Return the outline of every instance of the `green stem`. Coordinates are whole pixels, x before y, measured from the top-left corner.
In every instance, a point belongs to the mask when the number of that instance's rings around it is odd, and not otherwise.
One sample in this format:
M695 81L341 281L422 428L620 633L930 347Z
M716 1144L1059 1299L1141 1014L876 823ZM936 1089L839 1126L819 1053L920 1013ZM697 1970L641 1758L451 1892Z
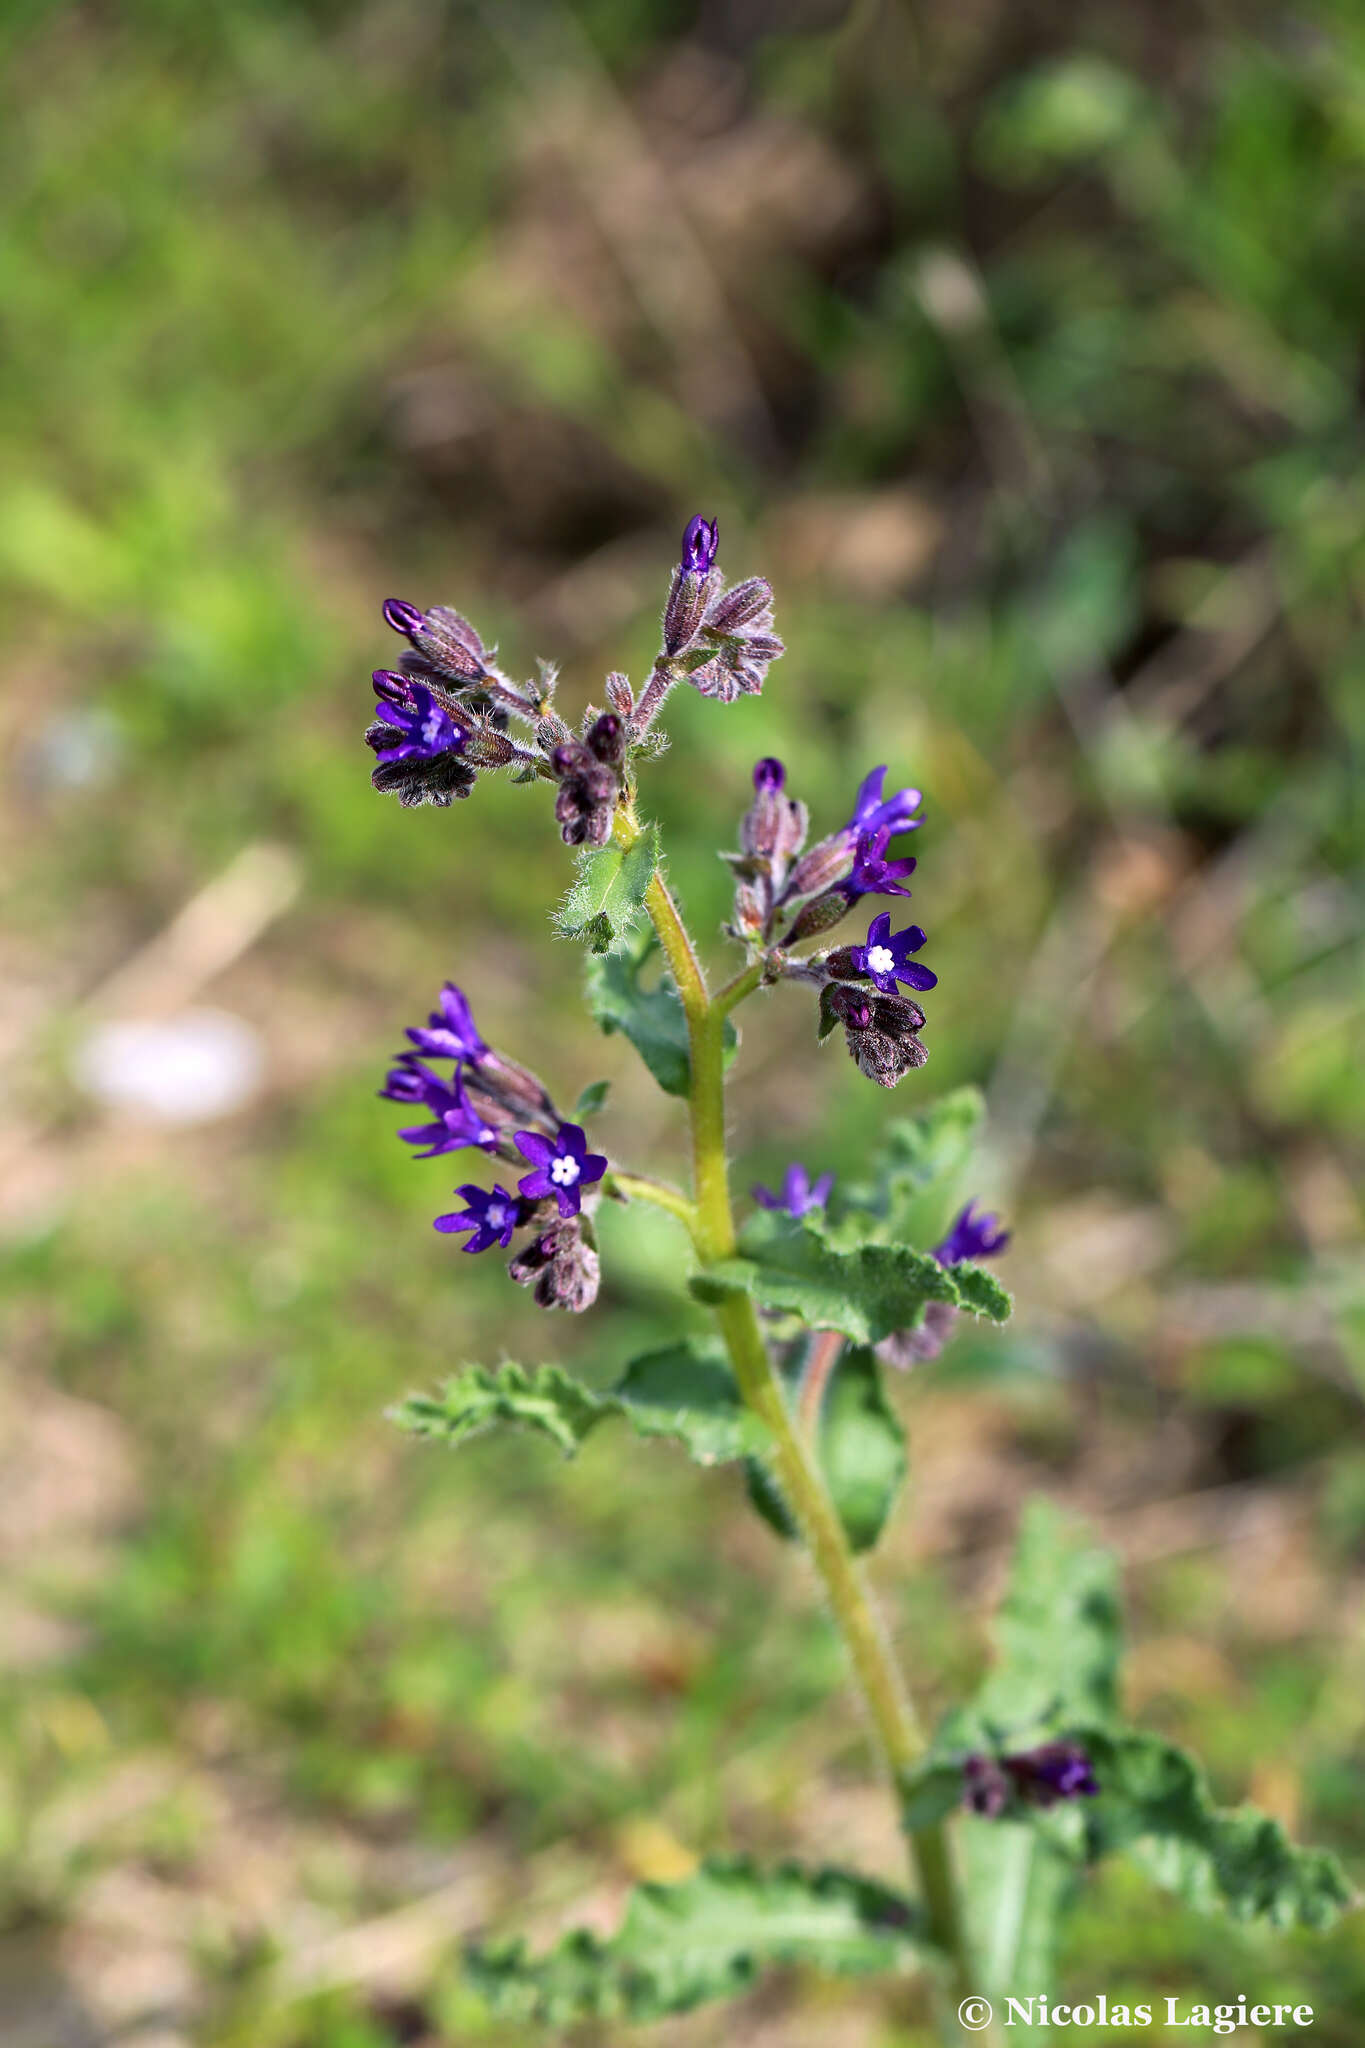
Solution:
M649 1178L612 1168L605 1184L608 1193L615 1188L628 1199L637 1199L654 1205L674 1215L686 1225L691 1232L695 1226L695 1212L693 1203L678 1190Z
M767 968L766 959L761 957L716 992L712 1004L725 1015L756 989L763 981Z
M800 1433L771 1360L752 1299L737 1294L715 1308L743 1399L770 1431L775 1476L805 1538L866 1705L883 1768L897 1789L925 1746L890 1645L819 1469ZM729 1193L724 1120L723 1036L726 1011L761 980L762 963L754 964L712 999L681 916L661 876L656 872L644 900L677 983L688 1027L691 1073L689 1100L693 1140L694 1240L704 1265L734 1256L736 1235ZM908 1840L928 1915L930 1935L951 1960L953 1996L960 1999L974 1987L947 1840L940 1824L911 1832ZM640 831L634 817L618 812L615 835L627 847Z

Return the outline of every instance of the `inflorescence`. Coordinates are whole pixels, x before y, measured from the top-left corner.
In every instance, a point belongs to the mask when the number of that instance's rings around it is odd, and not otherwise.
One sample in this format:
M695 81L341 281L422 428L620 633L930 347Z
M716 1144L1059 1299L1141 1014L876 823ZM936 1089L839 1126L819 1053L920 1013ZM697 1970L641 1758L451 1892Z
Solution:
M665 744L655 722L670 691L681 681L722 702L761 691L770 665L785 651L774 632L772 587L758 576L728 588L718 565L718 523L699 516L689 521L664 607L659 654L638 696L623 673L606 680L607 709L589 707L576 734L554 708L556 671L544 664L535 683L514 682L472 625L450 607L387 600L383 618L407 644L396 668L374 672L375 720L365 736L376 757L371 782L407 806L468 798L481 774L503 767L521 784L552 783L555 815L564 843L591 851L634 831L635 762ZM872 914L861 940L830 948L824 936L869 898L904 899L917 862L894 844L920 827L921 791L907 786L885 794L885 765L864 777L844 823L808 848L808 807L788 794L785 764L767 756L753 770L753 799L740 824L738 851L725 855L736 883L728 935L744 947L752 987L791 980L818 990L820 1040L839 1028L862 1074L888 1089L928 1060L920 995L936 986L937 975L915 957L928 941L919 924L894 927L891 909ZM483 1041L461 989L448 982L427 1025L407 1032L412 1048L397 1056L381 1094L415 1112L399 1135L423 1159L473 1149L521 1170L515 1187L460 1185L463 1206L437 1219L437 1230L463 1236L466 1253L509 1247L519 1232L530 1233L508 1268L546 1307L586 1308L599 1283L590 1212L603 1191L622 1196L605 1155L589 1151L583 1129L561 1118L541 1081ZM755 1199L799 1219L822 1208L832 1183L793 1165L779 1195L756 1188ZM936 1253L942 1262L999 1251L1006 1236L973 1224L968 1210ZM935 1355L954 1312L933 1303L945 1328L904 1334L919 1356Z

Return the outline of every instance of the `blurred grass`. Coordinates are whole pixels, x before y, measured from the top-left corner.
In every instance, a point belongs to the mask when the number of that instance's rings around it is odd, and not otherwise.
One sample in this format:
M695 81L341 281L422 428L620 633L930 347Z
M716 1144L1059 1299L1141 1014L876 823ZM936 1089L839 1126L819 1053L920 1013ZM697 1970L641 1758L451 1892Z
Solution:
M6 1678L0 1744L6 2002L15 2039L373 2048L432 2037L497 2040L427 1941L397 1974L326 1942L442 1885L473 1887L448 1924L558 1925L578 1900L609 1920L623 1882L724 1846L896 1865L819 1614L726 1481L599 1437L566 1469L524 1443L481 1445L454 1464L391 1440L382 1406L465 1357L558 1355L603 1378L676 1310L677 1247L666 1221L614 1218L599 1312L554 1326L427 1229L448 1188L439 1166L410 1169L372 1092L397 1033L449 972L474 989L487 1035L544 1067L561 1100L612 1074L602 1137L662 1166L679 1120L572 1010L579 963L547 930L567 865L543 808L499 786L453 812L405 814L370 794L361 740L385 594L464 606L515 666L559 657L575 710L612 665L646 668L665 568L690 511L719 513L729 574L769 573L789 649L760 704L679 703L650 790L696 928L714 932L750 762L776 751L825 828L875 760L929 792L915 899L939 974L926 1084L986 1084L993 1130L980 1192L1017 1216L1015 1332L966 1338L907 1398L918 1481L878 1574L932 1707L972 1671L981 1612L1021 1493L1046 1484L1096 1516L1125 1551L1141 1639L1134 1696L1204 1751L1224 1795L1250 1794L1358 1859L1362 1657L1361 898L1364 639L1365 24L1352 6L1057 9L625 4L515 10L411 4L27 5L0 17L4 752L5 1180ZM173 1136L100 1117L65 1078L74 1007L251 841L301 857L302 899L210 992L264 1031L272 1074L254 1111ZM1185 1921L1116 1872L1093 1886L1067 1962L1071 1988L1308 1998L1327 2043L1351 2043L1365 1969L1359 1926L1312 1945ZM734 1095L740 1184L802 1158L852 1172L890 1107L814 1036L790 990L752 1016ZM927 2039L921 1997L789 1982L755 1996L746 2039L891 2044ZM734 2019L700 2014L659 2039L721 2041ZM102 775L53 772L91 730Z

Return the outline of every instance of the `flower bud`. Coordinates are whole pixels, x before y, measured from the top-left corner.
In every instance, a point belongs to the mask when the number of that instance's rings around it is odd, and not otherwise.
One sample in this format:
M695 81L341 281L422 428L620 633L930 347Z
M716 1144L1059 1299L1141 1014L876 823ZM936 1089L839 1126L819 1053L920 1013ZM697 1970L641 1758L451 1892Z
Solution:
M782 940L783 945L793 945L829 929L845 915L849 907L846 897L839 890L832 890L810 900L802 908ZM833 965L835 955L831 954L829 962L831 972L837 974L842 971ZM838 953L840 958L851 949L841 948Z
M797 863L790 874L785 893L787 898L826 892L851 870L854 849L842 832L817 843Z
M457 683L466 684L482 680L486 675L483 644L474 629L450 607L436 606L425 613L403 600L389 599L384 602L383 616L392 629L407 638L415 649L442 675Z
M487 1095L518 1117L556 1122L555 1106L544 1086L535 1074L496 1051L486 1050L478 1060L470 1080L470 1091Z
M705 622L708 633L723 636L739 634L747 628L756 630L772 623L773 592L766 580L759 576L742 582L719 596L713 601Z
M622 763L625 752L625 735L620 717L612 711L598 716L585 734L585 744L597 760L614 768Z
M590 1307L597 1294L600 1277L598 1254L587 1238L583 1218L575 1217L552 1224L513 1257L507 1270L517 1284L534 1286L534 1297L540 1307L580 1313Z
M664 611L662 642L664 654L671 658L680 655L693 645L701 628L717 579L714 572L700 572L684 567L675 571Z
M634 709L634 696L628 678L620 672L613 672L606 679L606 693L613 710L624 720L629 720Z

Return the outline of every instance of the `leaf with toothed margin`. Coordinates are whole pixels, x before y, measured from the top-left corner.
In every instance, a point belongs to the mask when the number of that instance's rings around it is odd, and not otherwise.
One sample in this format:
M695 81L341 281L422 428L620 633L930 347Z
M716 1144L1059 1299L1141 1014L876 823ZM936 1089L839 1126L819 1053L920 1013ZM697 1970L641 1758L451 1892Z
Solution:
M747 1221L740 1235L740 1256L706 1267L688 1283L695 1297L711 1304L735 1294L748 1294L762 1307L791 1311L810 1327L834 1329L860 1344L874 1344L894 1331L916 1328L929 1301L942 1301L1003 1322L1010 1312L1010 1296L991 1277L972 1265L943 1268L932 1256L901 1245L866 1243L843 1249L830 1242L817 1218L790 1219L779 1212L760 1212Z
M578 873L555 917L556 928L564 938L585 940L594 956L619 951L640 921L645 895L659 862L659 827L651 823L627 849L612 841L600 848L583 849L578 856Z
M1034 1501L1023 1516L1010 1583L995 1624L1000 1656L974 1701L945 1717L927 1757L902 1783L906 1814L919 1824L943 1806L952 1773L969 1751L1010 1752L1060 1738L1078 1743L1090 1759L1100 1793L1044 1809L1021 1804L1004 1825L1011 1839L1036 1835L1043 1865L1088 1863L1117 1850L1126 1853L1150 1878L1198 1909L1221 1906L1238 1918L1263 1917L1280 1926L1327 1927L1352 1900L1350 1887L1330 1854L1293 1845L1280 1822L1251 1807L1219 1808L1197 1761L1161 1735L1125 1725L1120 1716L1118 1678L1122 1630L1116 1563L1045 1501ZM1000 1881L1023 1901L1022 1883L1032 1886L1027 1848L1016 1843L1016 1853L999 1859ZM990 1896L984 1857L980 1887L984 1925L1017 1908ZM977 1822L968 1832L1000 1828L1000 1823Z
M586 978L588 1005L604 1034L620 1031L629 1039L661 1088L673 1096L686 1097L690 1087L689 1042L685 1015L675 985L665 973L651 988L643 985L640 974L659 945L652 931L645 929L631 935L622 951L588 961ZM727 1017L724 1029L724 1056L727 1066L739 1045L738 1033Z
M873 1880L831 1869L807 1870L791 1864L763 1873L747 1861L713 1859L678 1884L643 1884L631 1894L621 1928L606 1941L585 1930L574 1931L542 1957L528 1956L524 1942L477 1946L465 1955L466 1975L501 2019L562 2029L589 2020L644 2022L691 2010L705 2001L734 1997L749 1988L766 1968L802 1964L837 1976L897 1974L934 1955L919 1906Z
M639 1436L672 1438L682 1443L696 1462L707 1465L761 1455L769 1443L765 1425L742 1405L726 1356L720 1346L688 1339L635 1358L613 1389L597 1394L555 1365L527 1369L511 1362L495 1369L469 1366L435 1395L411 1395L390 1410L390 1419L409 1432L458 1445L500 1423L528 1428L550 1437L570 1457L598 1424L614 1416L627 1420Z

